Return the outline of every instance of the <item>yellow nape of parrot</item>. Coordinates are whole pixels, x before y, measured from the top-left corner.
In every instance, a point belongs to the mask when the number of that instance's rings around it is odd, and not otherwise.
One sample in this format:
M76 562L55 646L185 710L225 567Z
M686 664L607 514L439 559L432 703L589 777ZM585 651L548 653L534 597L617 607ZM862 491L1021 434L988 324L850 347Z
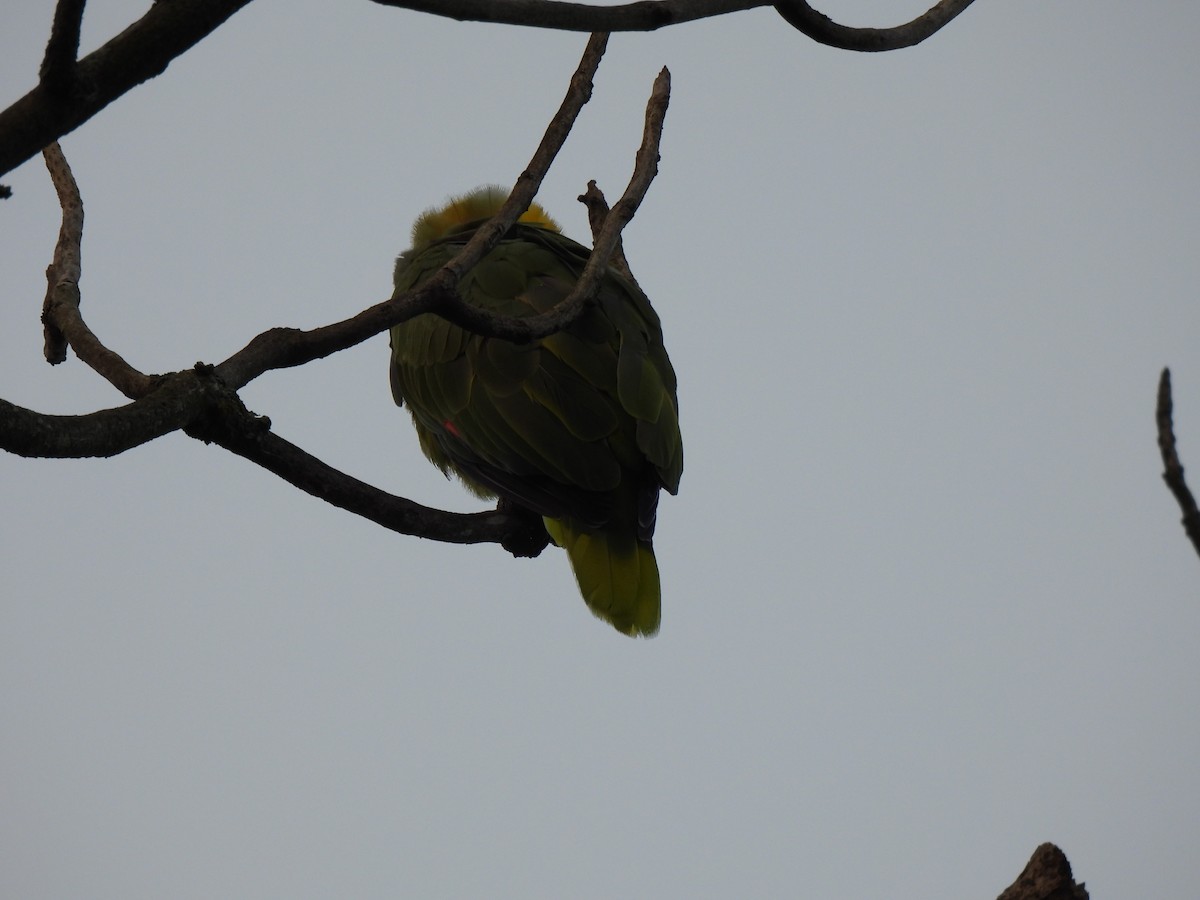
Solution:
M652 545L660 488L677 494L683 461L674 370L665 350L659 318L640 289L610 268L603 276L596 300L567 330L523 345L470 333L433 314L423 314L391 329L391 386L396 403L409 407L423 453L445 474L454 473L478 496L503 498L541 515L551 539L567 552L583 597L593 613L629 636L653 636L660 624L660 579ZM591 251L565 236L542 208L534 203L483 260L463 277L458 289L466 303L497 313L527 317L549 309L572 292ZM504 189L488 185L422 214L413 226L413 246L398 257L393 278L397 294L420 286L450 260L508 197Z

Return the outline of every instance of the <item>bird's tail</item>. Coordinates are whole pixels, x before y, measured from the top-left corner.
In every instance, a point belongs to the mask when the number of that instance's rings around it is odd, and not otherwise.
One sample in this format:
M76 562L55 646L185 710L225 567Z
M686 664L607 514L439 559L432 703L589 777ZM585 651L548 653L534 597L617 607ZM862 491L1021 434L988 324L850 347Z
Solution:
M639 541L633 533L615 532L611 529L583 530L570 520L546 519L545 525L553 540L567 552L583 598L596 616L612 624L618 631L631 636L653 636L659 628L661 612L661 592L658 568L652 547L648 542Z

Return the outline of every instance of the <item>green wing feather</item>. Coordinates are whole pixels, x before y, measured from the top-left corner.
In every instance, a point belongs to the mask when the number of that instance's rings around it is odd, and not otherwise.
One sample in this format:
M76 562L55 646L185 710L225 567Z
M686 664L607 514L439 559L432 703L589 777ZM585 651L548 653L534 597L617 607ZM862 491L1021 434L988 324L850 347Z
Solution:
M683 461L674 371L664 348L660 321L642 292L611 269L604 275L596 301L570 328L540 341L521 345L471 334L429 313L392 328L391 384L395 400L408 406L425 455L445 473L454 472L479 496L502 496L542 515L551 538L567 551L583 597L593 612L627 635L653 635L659 626L661 589L652 542L658 491L677 492ZM528 316L551 308L572 290L590 251L542 224L518 224L460 283L461 296L474 306L509 315ZM394 275L397 293L419 286L459 251L479 221L400 255Z

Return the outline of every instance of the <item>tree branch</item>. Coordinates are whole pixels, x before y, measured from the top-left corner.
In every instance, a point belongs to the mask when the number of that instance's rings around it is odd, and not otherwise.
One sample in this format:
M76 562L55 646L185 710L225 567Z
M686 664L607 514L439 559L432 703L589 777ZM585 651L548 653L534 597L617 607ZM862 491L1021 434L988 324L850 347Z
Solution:
M1161 375L1157 394L1156 417L1159 447L1164 466L1163 478L1183 512L1182 523L1187 534L1198 554L1200 554L1200 511L1193 496L1184 479L1184 470L1176 450L1176 441L1173 428L1173 404L1169 368L1164 368Z
M81 61L74 60L85 0L59 0L38 86L0 113L0 175L4 175L53 141L77 128L118 97L139 84L162 73L170 64L252 0L174 0L154 3L143 17ZM553 0L371 0L379 4L464 20L589 32L642 31L769 5L771 0L644 0L613 6L598 6ZM801 0L778 0L773 5L784 19L815 41L839 48L863 51L885 51L911 46L930 36L965 9L973 0L943 0L914 21L889 29L851 28L836 24ZM7 188L0 186L0 197L6 196Z
M650 31L681 23L769 5L771 0L645 0L613 6L601 6L554 0L371 0L380 5L405 9L459 20L586 32Z
M879 52L912 46L928 38L965 9L974 0L944 0L911 22L890 29L854 28L837 24L802 0L648 0L610 6L601 6L554 0L371 0L380 5L407 9L459 20L576 31L650 31L673 25L764 6L773 5L784 19L811 39L834 48L871 52Z
M656 78L647 104L642 144L637 151L633 173L625 193L608 215L576 285L569 295L546 312L530 317L500 316L466 304L455 293L452 297L444 296L434 311L463 328L478 334L518 342L532 341L551 335L568 326L582 311L585 305L594 295L624 228L631 221L656 174L662 131L670 93L670 73L664 66ZM450 271L457 262L457 257L442 271Z
M211 386L196 377L195 372L185 371L162 377L156 389L143 398L123 406L82 415L52 415L35 412L0 399L0 449L25 457L48 458L74 458L111 457L181 428L214 402Z
M605 195L595 180L589 180L585 193L577 197L578 202L584 204L588 212L589 227L592 233L593 243L599 238L610 211ZM624 253L622 238L618 238L609 260L609 268L617 271L631 282L637 284Z
M200 41L252 0L172 0L153 4L143 17L73 66L73 88L65 95L43 82L0 113L0 175L7 173L54 141L78 127L131 88L162 73L172 61ZM63 59L70 35L69 24L59 29L59 20L74 14L73 3L56 10L55 29L61 37L51 39L54 60ZM50 64L52 83L56 77L57 61Z
M214 443L260 466L308 494L402 534L457 544L499 543L516 556L537 556L550 540L539 517L520 509L508 508L465 514L434 509L386 492L335 469L269 430L270 421L252 414L231 390L225 402L184 428L187 434L206 443Z
M455 285L486 256L532 202L548 170L567 139L583 106L592 98L594 77L607 46L608 33L598 32L590 36L579 64L569 82L567 93L547 128L529 164L517 179L509 196L495 216L477 230L461 251L442 269L450 285ZM466 305L455 297L442 297L442 304L450 307Z
M69 93L75 82L75 73L81 26L86 0L59 0L56 6L51 32L39 72L40 83L50 94L61 97Z
M62 206L63 220L51 265L47 269L48 286L42 316L45 333L45 357L52 365L65 361L68 342L79 358L131 399L142 397L154 387L155 380L134 368L119 355L106 347L87 326L80 312L81 245L84 214L81 195L70 168L58 144L54 142L42 152Z
M907 23L890 28L855 28L837 24L802 0L776 0L774 6L784 20L813 40L833 48L864 52L883 52L914 46L938 31L970 5L974 0L942 0L923 14Z

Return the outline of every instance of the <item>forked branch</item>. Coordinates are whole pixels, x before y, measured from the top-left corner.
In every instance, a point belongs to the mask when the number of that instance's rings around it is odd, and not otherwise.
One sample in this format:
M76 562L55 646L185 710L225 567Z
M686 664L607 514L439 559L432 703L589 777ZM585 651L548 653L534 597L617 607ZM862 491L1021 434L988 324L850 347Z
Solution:
M662 131L670 94L670 73L664 66L656 78L646 110L643 140L637 154L633 173L624 194L607 216L604 224L594 241L593 250L577 284L570 294L546 312L525 318L496 315L466 304L455 295L447 295L434 311L464 328L475 333L517 342L531 341L551 335L569 325L582 311L586 302L593 297L624 228L633 218L656 174ZM444 268L447 273L456 275L457 258ZM464 254L478 238L478 233L464 249ZM495 227L495 219L487 227ZM519 209L527 207L527 200Z

